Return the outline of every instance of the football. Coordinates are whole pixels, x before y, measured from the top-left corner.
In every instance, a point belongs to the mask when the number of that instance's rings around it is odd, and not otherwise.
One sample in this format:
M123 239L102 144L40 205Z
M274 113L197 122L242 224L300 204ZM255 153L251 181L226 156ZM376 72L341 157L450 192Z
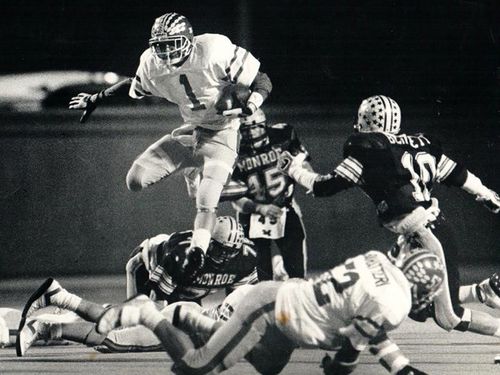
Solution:
M240 108L245 108L248 99L251 93L250 89L244 86L235 84L231 84L224 88L221 95L217 101L215 106L217 113L221 114L225 111Z

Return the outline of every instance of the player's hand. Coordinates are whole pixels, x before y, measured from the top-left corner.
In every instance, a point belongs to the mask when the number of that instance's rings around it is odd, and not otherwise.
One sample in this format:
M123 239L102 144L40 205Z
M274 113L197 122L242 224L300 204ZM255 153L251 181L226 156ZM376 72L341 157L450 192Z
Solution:
M396 375L427 375L427 373L421 371L409 365L407 365L396 373Z
M259 93L254 91L250 95L246 101L246 102L242 107L242 111L244 116L248 116L253 114L262 104L264 100L263 96Z
M489 190L489 193L486 195L477 195L476 200L482 203L487 209L496 214L500 212L500 198L498 194L492 190Z
M97 107L99 100L99 94L80 93L76 96L72 97L69 103L69 109L83 109L84 111L80 119L80 123L85 123L92 113Z
M326 353L321 362L320 368L322 368L325 375L347 375L353 372L356 366L355 364L346 365L336 361Z
M256 213L266 217L270 217L271 219L275 219L280 217L282 215L282 211L281 208L273 204L257 204L256 207Z
M293 178L293 174L296 169L302 168L302 165L306 157L305 153L300 153L296 156L292 156L291 152L285 151L279 154L277 167L282 173L287 175Z

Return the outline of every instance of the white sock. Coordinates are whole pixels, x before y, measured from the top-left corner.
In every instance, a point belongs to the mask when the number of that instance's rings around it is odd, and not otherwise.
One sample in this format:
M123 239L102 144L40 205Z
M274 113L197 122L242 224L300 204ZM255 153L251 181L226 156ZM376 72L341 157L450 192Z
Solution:
M58 293L51 297L51 300L53 297L56 301L56 305L59 307L75 312L77 309L82 300L82 298L74 294L67 291L67 290L63 289L62 291Z
M477 284L473 284L471 285L461 286L459 289L459 301L462 303L468 303L481 302L478 297L477 294Z
M195 229L193 232L191 243L191 247L198 247L202 249L204 253L206 253L208 249L211 237L211 231L208 230L203 228L198 228L200 229Z

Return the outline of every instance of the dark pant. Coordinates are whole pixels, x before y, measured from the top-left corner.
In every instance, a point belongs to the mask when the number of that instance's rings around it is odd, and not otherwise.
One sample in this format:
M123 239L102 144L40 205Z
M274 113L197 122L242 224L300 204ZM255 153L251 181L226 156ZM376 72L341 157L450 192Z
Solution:
M250 239L255 243L257 251L257 268L259 281L268 280L272 280L273 276L271 247L274 242L282 255L285 269L291 278L304 278L306 271L306 256L305 233L301 218L291 206L287 212L287 214L284 237L276 240L254 238ZM246 235L248 238L249 231L250 215L239 214L239 220L243 227Z

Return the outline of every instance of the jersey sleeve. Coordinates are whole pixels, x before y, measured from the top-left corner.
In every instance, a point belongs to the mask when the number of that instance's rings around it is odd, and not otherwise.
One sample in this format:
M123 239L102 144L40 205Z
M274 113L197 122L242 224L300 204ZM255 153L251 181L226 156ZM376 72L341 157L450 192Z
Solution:
M218 35L216 40L217 42L217 48L214 48L213 58L217 69L222 73L223 79L232 83L249 87L255 79L260 67L260 63L250 52L243 48L233 44L226 36Z
M154 89L150 83L148 72L148 63L151 57L149 50L146 50L141 56L139 65L137 69L136 74L132 81L129 91L129 96L135 99L140 99L146 96L150 96L154 95L152 91Z

